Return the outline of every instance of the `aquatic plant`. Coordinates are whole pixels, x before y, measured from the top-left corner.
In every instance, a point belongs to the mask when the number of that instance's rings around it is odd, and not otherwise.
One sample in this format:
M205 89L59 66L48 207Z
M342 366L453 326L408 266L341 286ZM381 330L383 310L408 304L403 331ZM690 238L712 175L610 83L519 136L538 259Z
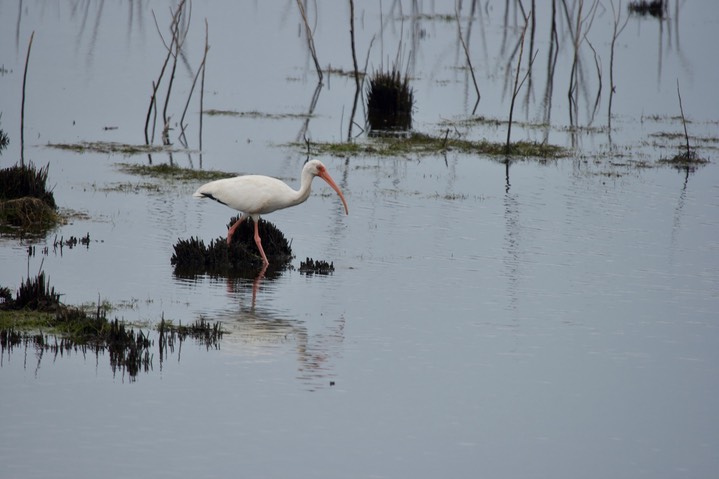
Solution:
M104 351L108 352L113 374L118 371L127 372L132 381L141 370L147 371L152 368L152 351L155 342L141 330L136 330L118 319L108 320L106 313L108 308L102 306L99 301L94 311L89 313L81 308L65 305L60 302L60 296L50 284L42 272L33 278L29 278L21 284L14 298L9 288L0 286L0 343L3 352L19 345L31 345L39 350L38 362L45 350L57 354L74 349L85 354L89 349L98 355ZM188 326L175 326L163 317L159 327L160 355L161 361L166 348L191 337L207 347L218 349L223 332L219 323L210 323L202 319Z
M448 151L456 151L464 153L485 155L504 158L509 155L519 158L537 158L543 160L560 158L569 155L569 150L553 144L522 141L511 143L508 150L505 143L490 142L486 140L476 141L450 137L446 130L443 136L435 136L417 132L413 132L403 137L395 137L387 136L371 139L367 142L313 143L307 148L308 154L326 154L343 157L353 155L373 155L390 157L394 156L419 155L432 155Z
M56 211L56 205L53 193L47 189L46 185L48 173L48 166L38 169L31 163L26 165L17 165L0 170L0 184L4 185L0 191L0 222L9 225L25 229L37 227L44 228L53 226L61 220Z
M333 263L329 263L323 260L314 260L308 257L305 261L301 261L299 269L300 273L309 275L316 274L327 275L333 273L335 269Z
M414 93L409 84L409 77L405 74L403 78L397 67L388 72L379 71L374 73L370 79L367 94L368 121L372 131L405 131L412 128L412 111L414 104Z
M175 326L171 321L165 320L164 315L157 327L159 347L161 356L167 355L168 347L171 352L177 341L181 342L190 337L207 348L219 349L220 341L223 337L224 333L219 322L212 323L202 318L189 325L182 325L182 322Z
M640 15L648 15L662 19L666 5L664 0L653 0L651 1L642 0L636 1L629 2L628 6L629 12Z
M55 200L52 192L48 190L46 185L48 176L49 164L44 167L36 168L31 162L27 165L17 165L0 170L0 183L3 187L0 191L0 200L7 200L25 197L34 197L44 202L54 209L56 207Z
M171 258L171 263L175 268L175 274L182 275L214 274L221 275L241 275L245 273L255 273L262 265L262 260L254 240L254 228L251 221L244 221L237 229L232 238L231 244L227 245L225 237L212 240L207 246L200 238L180 239L174 246L174 252ZM274 266L285 267L293 257L290 245L282 232L270 222L260 218L258 227L266 255ZM238 215L230 219L228 228L240 219Z
M9 138L5 131L0 128L0 154L2 154L2 151L8 146L9 142ZM2 114L0 111L0 121L2 118Z
M21 309L25 308L42 311L52 311L57 310L60 305L60 295L55 292L54 287L51 287L46 279L44 272L40 272L35 278L28 278L25 282L21 284L16 294L16 298L11 304L14 309Z

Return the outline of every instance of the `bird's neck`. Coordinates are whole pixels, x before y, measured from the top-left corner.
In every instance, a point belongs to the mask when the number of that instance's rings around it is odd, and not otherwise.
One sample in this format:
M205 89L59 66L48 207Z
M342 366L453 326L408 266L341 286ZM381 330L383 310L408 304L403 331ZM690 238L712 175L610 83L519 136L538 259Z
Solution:
M302 203L307 200L311 192L311 184L313 179L313 175L304 171L301 176L300 188L296 192L295 198L293 201L293 206Z

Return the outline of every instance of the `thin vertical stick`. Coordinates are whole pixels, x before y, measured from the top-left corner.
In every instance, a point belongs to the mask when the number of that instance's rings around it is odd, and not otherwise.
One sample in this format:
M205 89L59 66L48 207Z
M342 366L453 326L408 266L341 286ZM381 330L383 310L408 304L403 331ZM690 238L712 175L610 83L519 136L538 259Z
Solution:
M677 91L680 109L684 130L686 143L687 155L687 159L691 158L691 153L688 134L685 117L684 115L681 98L678 78L677 80Z
M349 0L350 6L350 25L351 45L352 57L353 61L355 81L357 90L361 89L360 88L360 84L358 66L356 54L355 44L354 23L354 0Z
M320 84L322 82L323 76L320 65L318 60L314 43L312 31L309 25L308 20L306 16L304 7L302 4L301 0L297 0L297 4L299 8L301 16L303 20L305 26L307 37L309 49L314 61Z
M629 17L626 18L623 25L619 29L619 25L621 18L621 0L620 0L618 9L615 12L614 4L612 0L611 5L614 24L610 52L610 59L609 76L610 88L608 106L608 131L611 136L611 129L612 107L613 95L616 90L616 86L614 83L614 77L613 73L615 45L617 39L627 24Z
M183 134L185 129L184 120L186 113L198 79L200 75L204 70L207 56L208 49L209 49L207 41L207 20L206 22L206 37L205 48L203 58L199 67L194 77L183 112L181 116L180 123L180 127Z
M474 115L481 98L480 92L475 75L466 43L463 37L460 22L459 13L455 5L455 17L457 25L458 33L465 55L468 67L470 71L477 97L472 113Z
M200 101L200 107L199 130L199 148L202 152L202 137L203 115L204 89L205 77L206 63L203 57L202 73L201 78ZM205 46L205 58L209 49L208 38L208 23L206 18L205 20L206 31Z
M21 107L21 166L24 166L24 120L25 100L26 84L28 67L31 49L35 31L34 30L31 34L28 46L25 65L24 70L22 90Z
M520 38L520 47L517 67L513 92L510 107L508 126L506 145L505 149L509 153L510 145L511 131L513 114L513 110L516 98L521 87L519 80L519 74L520 72L523 53L525 36L527 28L529 24L529 17L525 17L525 23ZM530 63L530 69L533 61L531 58ZM534 15L533 10L529 15ZM522 81L523 84L524 79Z

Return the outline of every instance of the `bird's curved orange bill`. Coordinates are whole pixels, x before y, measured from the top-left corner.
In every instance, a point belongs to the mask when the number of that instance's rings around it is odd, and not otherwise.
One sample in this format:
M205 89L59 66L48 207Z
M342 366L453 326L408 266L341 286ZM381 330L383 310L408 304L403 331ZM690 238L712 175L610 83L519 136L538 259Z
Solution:
M339 188L331 177L327 171L321 171L318 175L330 185L336 192L339 196L344 206L347 216L348 214L348 207L345 199L343 194Z

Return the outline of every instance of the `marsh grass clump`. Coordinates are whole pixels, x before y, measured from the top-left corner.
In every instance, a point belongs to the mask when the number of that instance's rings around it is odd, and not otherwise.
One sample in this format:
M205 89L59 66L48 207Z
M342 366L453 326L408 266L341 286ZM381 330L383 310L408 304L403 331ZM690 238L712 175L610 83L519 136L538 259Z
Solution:
M60 296L49 283L46 279L44 271L33 278L28 278L25 282L21 284L16 294L16 298L5 304L14 309L21 309L25 308L33 310L44 311L56 311L60 306Z
M47 182L49 165L37 169L32 163L25 165L17 165L0 170L0 183L3 187L0 191L0 200L8 200L26 197L31 197L39 199L54 209L56 205L53 193L47 189Z
M628 4L628 8L631 13L642 15L649 15L656 18L662 18L665 10L665 4L664 0L654 0L650 1L644 0L633 1Z
M200 274L223 275L241 275L247 273L253 273L262 266L262 260L254 240L254 226L251 220L243 222L234 233L231 244L227 246L226 239L221 237L213 240L207 246L202 240L192 237L188 240L179 240L174 246L174 252L171 258L171 263L175 268L175 273L181 275L196 275ZM274 267L287 265L293 257L290 245L283 233L272 224L261 218L258 226L264 250L269 261ZM230 221L228 228L238 220L240 216L234 216Z
M0 170L0 218L0 222L9 225L26 229L52 227L60 221L53 193L47 187L48 165L43 168L37 168L30 162L26 165L17 165Z
M175 325L170 321L165 320L163 317L157 328L159 336L158 340L161 354L167 355L167 349L174 350L175 343L184 341L188 337L193 339L208 349L219 349L221 340L225 332L223 331L219 322L212 323L202 318L189 325Z
M314 260L308 257L305 261L301 261L300 264L299 270L301 274L311 275L313 274L328 275L333 273L335 269L333 263L329 263L323 260Z
M403 77L398 69L394 68L389 72L380 71L373 74L370 79L367 94L368 121L371 131L375 132L388 131L406 131L412 128L412 111L414 104L414 93L409 84L409 79L407 75Z
M132 379L143 368L146 372L151 366L151 356L150 349L153 343L142 331L136 331L117 319L108 321L105 309L98 307L94 314L88 314L84 309L65 305L60 302L60 296L46 279L43 271L34 278L30 278L21 284L14 299L7 287L0 288L0 337L4 340L3 349L23 343L27 345L32 344L41 352L47 351L57 354L67 350L73 349L85 352L89 349L98 353L108 350L113 373L119 370L128 372Z
M9 144L9 138L7 134L1 129L0 130L0 154Z

